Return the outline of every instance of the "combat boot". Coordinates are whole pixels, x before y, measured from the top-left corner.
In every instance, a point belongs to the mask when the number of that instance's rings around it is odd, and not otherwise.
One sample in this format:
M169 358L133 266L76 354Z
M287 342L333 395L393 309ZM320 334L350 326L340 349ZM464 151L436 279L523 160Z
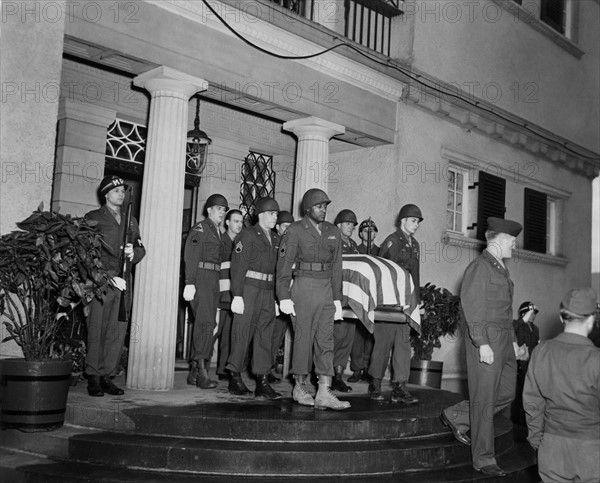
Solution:
M254 395L257 397L264 397L270 400L277 400L282 398L281 394L273 390L268 381L268 375L257 375L257 381Z
M88 381L87 390L89 395L95 397L100 397L104 396L104 392L101 386L100 377L101 376L93 375L88 376Z
M393 382L392 391L391 402L396 403L413 404L418 403L418 399L410 394L406 388L406 383Z
M109 376L105 375L106 376L101 376L100 380L100 384L103 392L112 395L124 395L124 390L116 386L111 380Z
M368 392L370 396L371 399L377 401L381 401L385 400L381 392L381 379L372 378L371 383L370 383L368 388Z
M190 385L196 385L197 377L198 377L199 367L198 362L194 360L192 360L190 364L190 369L187 378L187 384Z
M198 372L196 380L196 386L202 389L211 389L217 387L217 381L209 379L208 372L206 366L206 361L203 359L198 362Z
M318 387L318 391L315 397L315 409L326 409L341 410L350 408L351 404L346 401L341 401L332 393L330 388L331 378L330 376L319 375Z
M363 379L362 378L364 370L362 369L358 369L360 370L355 370L352 375L348 378L348 382L354 383L358 382Z
M230 372L230 378L228 388L230 394L242 396L250 395L251 392L244 383L239 372Z
M306 384L306 376L302 375L296 375L295 378L296 382L294 386L292 394L293 400L297 402L302 405L309 406L314 406L315 402L313 396L307 391Z
M342 392L346 393L347 392L351 392L352 390L351 386L346 385L342 378L343 374L343 366L335 366L335 375L332 382L331 389Z

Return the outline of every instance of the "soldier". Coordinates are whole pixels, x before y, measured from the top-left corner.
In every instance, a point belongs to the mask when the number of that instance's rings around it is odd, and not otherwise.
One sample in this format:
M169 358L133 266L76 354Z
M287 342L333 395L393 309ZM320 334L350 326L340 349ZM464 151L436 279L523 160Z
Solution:
M127 271L123 278L120 274L123 255L130 264L137 264L145 255L146 251L142 244L137 220L132 217L128 228L127 243L122 247L125 236L126 214L122 210L127 186L119 176L106 176L100 184L99 191L104 204L100 208L89 212L85 215L85 219L97 221L97 229L103 236L103 249L101 255L102 264L112 278L103 300L93 299L90 305L90 310L87 321L88 339L87 338L86 371L88 378L87 388L89 396L100 397L107 393L111 395L121 395L125 392L109 379L115 374L126 335L127 323L118 321L121 292L131 288L131 270ZM128 306L131 299L127 298Z
M380 322L375 324L374 337L374 343L369 370L372 379L368 390L372 399L380 401L384 399L381 393L381 381L385 373L391 352L393 373L391 401L412 404L418 403L418 399L410 394L406 387L410 371L411 346L409 336L411 327L406 323L390 323ZM423 219L420 209L415 204L407 204L402 207L398 216L399 229L386 238L380 248L379 255L396 263L411 275L414 285L414 289L419 300L419 245L414 235Z
M275 314L274 275L279 247L279 235L272 231L276 224L279 205L275 200L269 197L265 197L258 200L255 205L255 213L258 217L258 223L242 231L235 241L231 264L231 292L233 297L231 305L231 309L234 314L231 336L231 351L226 368L230 373L229 393L237 395L251 394L240 375L250 342L253 341L252 360L252 371L257 379L254 397L264 397L271 400L281 399L281 394L273 390L268 381L268 376L272 362L272 333Z
M505 476L506 474L496 463L494 447L494 432L493 415L511 404L515 393L516 369L516 351L512 321L513 285L504 260L512 257L515 241L522 228L518 222L490 217L486 233L487 247L479 257L472 261L466 269L461 288L461 305L467 323L470 342L466 342L467 368L469 399L445 409L440 416L443 423L451 428L456 439L466 445L470 444L474 469L490 476ZM465 434L470 428L471 439Z
M241 211L236 209L232 209L227 214L224 221L226 231L222 238L222 246L220 280L220 299L219 303L220 315L219 325L216 333L214 337L214 341L218 340L219 344L217 368L216 372L219 376L219 379L228 378L225 368L230 352L231 325L233 317L231 310L230 271L234 240L244 227L243 220L243 215Z
M360 223L358 231L359 236L362 241L358 246L359 253L364 254L369 254L374 256L378 256L379 254L380 247L375 244L375 239L377 235L378 231L376 224L369 218L368 220L365 220ZM369 237L370 239L370 250L368 249Z
M211 353L218 304L220 295L219 286L219 279L221 260L221 237L220 226L228 209L228 204L226 198L219 194L213 194L207 198L206 207L208 217L195 225L187 237L184 254L186 283L183 294L184 299L190 302L195 319L190 370L187 380L188 384L204 389L216 388L217 382L208 378L207 364Z
M331 388L341 392L348 392L353 391L351 387L345 384L342 377L350 355L354 338L356 323L354 320L344 320L334 322L334 376ZM348 209L344 209L339 212L334 221L334 223L340 231L342 242L342 254L359 254L357 243L351 237L355 228L358 223L357 218L354 212Z
M331 378L333 374L333 322L342 318L342 271L341 234L335 226L324 220L330 199L321 189L312 188L304 194L302 201L303 218L289 226L283 237L279 252L276 289L281 311L292 316L294 332L294 341L291 372L295 375L295 385L293 391L293 399L303 405L314 406L318 409L347 409L351 403L339 400L330 390ZM312 368L313 360L318 378L318 391L314 400L306 387L306 379Z

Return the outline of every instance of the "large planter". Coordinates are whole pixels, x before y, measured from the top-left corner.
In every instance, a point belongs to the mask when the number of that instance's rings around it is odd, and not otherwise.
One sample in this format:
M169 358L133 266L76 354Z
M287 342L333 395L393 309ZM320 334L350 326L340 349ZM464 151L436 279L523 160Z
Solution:
M0 421L3 428L13 428L28 432L53 430L63 425L70 382L72 365L71 360L59 360L27 361L23 359L0 359L1 410Z
M441 388L443 366L443 362L439 361L428 361L411 359L411 369L409 379L409 383L424 386L435 388Z

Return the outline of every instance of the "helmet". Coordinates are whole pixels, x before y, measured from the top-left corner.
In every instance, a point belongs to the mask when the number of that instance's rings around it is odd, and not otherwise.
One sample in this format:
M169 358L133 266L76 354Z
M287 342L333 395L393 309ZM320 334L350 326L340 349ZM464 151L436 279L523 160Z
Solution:
M303 197L302 202L302 208L304 212L308 211L309 209L318 204L324 203L328 204L332 201L328 197L326 193L320 189L316 188L312 188L307 190Z
M222 206L226 208L227 209L229 209L227 200L226 199L223 195L219 194L213 194L208 197L205 208L207 209L214 206Z
M288 211L280 211L278 215L277 221L276 223L280 225L284 223L292 223L295 221L293 215Z
M359 226L358 232L359 234L366 228L371 227L373 231L378 232L378 229L376 225L372 220L368 219L361 222Z
M533 310L536 315L539 311L537 307L532 302L528 301L521 303L518 312L521 317L525 315L528 311Z
M117 176L111 175L113 176L106 176L101 182L99 186L100 195L104 196L108 194L111 190L117 187L122 186L126 189L128 189L128 185L124 183L123 179Z
M350 222L354 224L358 224L357 218L354 212L348 209L344 209L339 212L335 219L334 224L338 225L337 224L345 222Z
M405 204L401 209L399 213L398 219L400 220L404 218L410 217L414 217L419 218L419 221L423 221L421 210L417 206L413 204Z
M277 202L273 198L269 197L264 197L256 201L255 206L255 214L257 215L264 212L269 211L274 211L279 212L279 206Z

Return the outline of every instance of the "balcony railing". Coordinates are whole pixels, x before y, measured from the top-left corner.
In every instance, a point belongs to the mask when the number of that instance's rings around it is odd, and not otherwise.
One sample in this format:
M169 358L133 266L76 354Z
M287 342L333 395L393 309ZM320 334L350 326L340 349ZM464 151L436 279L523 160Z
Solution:
M340 33L351 40L389 57L391 52L392 38L392 22L394 18L402 14L401 8L402 0L343 0L343 12L333 12L330 8L342 2L324 2L320 0L271 0L271 1L308 19L314 21Z

